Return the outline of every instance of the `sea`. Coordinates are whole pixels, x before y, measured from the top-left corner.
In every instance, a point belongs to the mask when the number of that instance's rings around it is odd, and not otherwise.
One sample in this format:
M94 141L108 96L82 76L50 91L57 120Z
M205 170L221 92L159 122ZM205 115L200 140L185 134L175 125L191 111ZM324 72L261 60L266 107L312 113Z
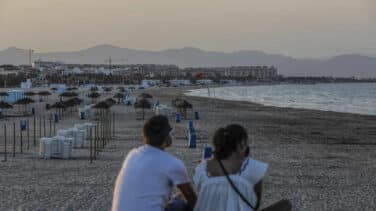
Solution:
M311 109L316 110L340 112L361 114L372 115L376 115L376 83L320 83L318 84L299 84L265 85L239 86L217 87L204 88L191 90L185 94L189 96L195 96L215 98L236 101L248 101L270 106Z

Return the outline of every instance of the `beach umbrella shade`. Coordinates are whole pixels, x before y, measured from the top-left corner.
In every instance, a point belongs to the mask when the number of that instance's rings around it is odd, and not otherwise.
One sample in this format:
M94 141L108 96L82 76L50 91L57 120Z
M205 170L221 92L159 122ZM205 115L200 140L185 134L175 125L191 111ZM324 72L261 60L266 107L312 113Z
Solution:
M12 108L14 107L10 104L6 102L2 101L0 101L0 108L3 109L7 109Z
M28 91L30 92L25 92L25 95L28 96L33 96L38 94L32 91Z
M66 91L71 91L79 89L76 87L70 87L66 89L68 90Z
M50 108L62 109L67 107L66 103L60 101L58 102L57 102L50 106Z
M6 102L2 101L0 101L0 109L5 109L3 110L8 109L10 109L14 107L10 104Z
M12 104L17 105L25 106L24 107L26 112L26 109L27 105L28 105L35 102L33 99L26 97L28 98L23 98L18 100L14 103Z
M183 115L185 119L187 114L187 109L191 109L193 108L192 104L185 100L179 98L175 98L177 99L172 100L172 105L178 109L180 114L181 112L182 114Z
M61 102L63 98L71 98L79 96L78 95L78 93L74 92L65 92L59 95Z
M135 108L138 109L136 108L140 108L142 109L143 121L145 118L145 109L149 109L151 108L151 104L146 98L142 98L138 100L137 100L134 105Z
M124 100L124 94L120 93L116 93L113 97L117 99L118 99L118 103L120 103L123 98Z
M108 100L104 100L106 101L102 101L93 106L94 109L107 109L111 108L113 104Z
M51 89L52 91L56 91L59 90L55 87L52 87Z
M48 91L41 91L37 93L39 94L37 95L48 98L49 94L50 95L52 94Z
M147 99L148 98L153 98L152 95L151 95L147 93L142 93L138 95L138 97Z
M113 88L111 87L105 87L104 90L106 92L111 92Z
M90 88L91 93L92 92L94 92L98 91L98 87L96 86L94 86Z
M112 106L117 103L116 102L115 100L111 98L108 98L104 101L111 106Z
M91 98L93 103L97 100L96 99L100 97L101 95L97 92L91 92L87 97Z

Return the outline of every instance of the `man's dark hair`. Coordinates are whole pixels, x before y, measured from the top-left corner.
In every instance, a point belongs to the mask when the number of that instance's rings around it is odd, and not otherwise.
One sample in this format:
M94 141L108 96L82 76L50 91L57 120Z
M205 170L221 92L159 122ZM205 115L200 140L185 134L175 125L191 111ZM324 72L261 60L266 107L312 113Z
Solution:
M143 131L145 142L147 144L158 147L162 145L172 129L170 125L167 117L162 115L157 115L155 116L154 116L150 119L144 124Z
M213 140L214 150L214 156L218 159L220 160L228 158L232 153L236 151L238 145L240 145L243 141L247 142L248 136L246 130L242 126L235 124L231 124L224 128L220 128L215 132Z

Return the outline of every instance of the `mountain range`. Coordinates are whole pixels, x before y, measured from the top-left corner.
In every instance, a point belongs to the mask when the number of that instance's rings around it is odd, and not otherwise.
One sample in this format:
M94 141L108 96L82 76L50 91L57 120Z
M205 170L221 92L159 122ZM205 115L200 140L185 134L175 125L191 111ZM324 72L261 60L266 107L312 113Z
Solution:
M84 64L103 64L110 56L113 64L174 64L182 68L189 67L221 67L236 66L259 65L272 65L277 67L279 74L287 76L323 76L346 77L369 78L376 78L376 58L358 54L341 55L325 59L302 59L294 58L278 54L268 54L261 51L247 51L225 52L205 51L197 48L187 47L179 49L171 49L158 51L138 50L126 48L122 48L110 45L99 45L94 47L77 51L38 53L33 53L33 60L41 59L47 61L60 61L65 63ZM29 61L29 50L12 47L0 52L0 64L16 64L14 65L27 64Z

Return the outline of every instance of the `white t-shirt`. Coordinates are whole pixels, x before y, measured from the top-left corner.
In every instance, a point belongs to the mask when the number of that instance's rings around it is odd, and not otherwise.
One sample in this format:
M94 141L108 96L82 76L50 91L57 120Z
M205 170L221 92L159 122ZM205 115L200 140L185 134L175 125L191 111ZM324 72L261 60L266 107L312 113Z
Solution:
M112 207L112 211L163 211L165 206L170 198L172 187L189 182L189 177L185 166L183 162L170 154L157 148L147 145L145 145L138 148L131 150L127 156L124 162L117 178L114 193Z

